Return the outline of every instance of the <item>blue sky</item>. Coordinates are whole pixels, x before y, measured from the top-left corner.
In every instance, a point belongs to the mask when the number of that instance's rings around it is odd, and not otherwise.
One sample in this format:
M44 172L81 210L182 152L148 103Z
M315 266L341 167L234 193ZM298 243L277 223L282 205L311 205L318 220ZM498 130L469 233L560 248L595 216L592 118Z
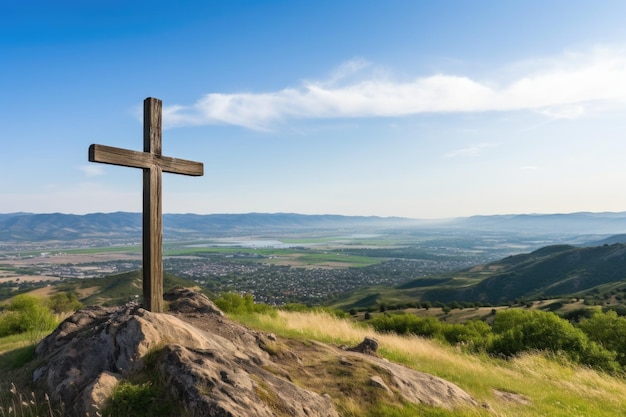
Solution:
M164 100L163 155L204 162L204 178L164 174L164 213L284 212L441 218L486 214L626 211L626 1L565 1L471 1L298 1L31 1L2 2L0 16L0 212L75 213L141 211L141 170L88 163L87 148L94 143L139 150L142 146L141 104L149 95Z

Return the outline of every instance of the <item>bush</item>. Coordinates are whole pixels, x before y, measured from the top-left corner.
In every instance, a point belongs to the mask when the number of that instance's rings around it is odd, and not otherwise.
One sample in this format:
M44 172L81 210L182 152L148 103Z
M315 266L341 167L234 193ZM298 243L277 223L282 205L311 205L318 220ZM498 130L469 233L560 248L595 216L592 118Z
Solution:
M248 293L244 296L234 293L224 293L218 299L214 300L215 304L223 311L230 314L240 314L263 313L273 311L272 307L265 304L256 304L252 295Z
M395 315L382 315L374 318L371 323L375 330L382 332L394 332L398 334L413 334L426 337L434 338L440 331L442 325L437 318L431 317L427 317L423 318L408 314L399 314Z
M75 293L67 292L63 292L55 294L49 298L48 303L49 308L55 313L58 314L73 312L81 308L82 308L83 304L79 301Z
M591 340L601 345L608 350L615 352L617 356L617 360L622 366L626 366L626 317L619 316L615 311L610 310L606 312L597 312L590 318L581 321L579 327L588 337Z
M472 320L462 324L448 324L442 325L442 334L445 340L452 345L461 344L466 344L471 346L475 350L480 350L486 347L491 337L491 327L486 323L480 320Z
M46 305L45 300L26 294L22 294L14 297L5 309L6 311L0 315L0 337L4 337L13 334L29 332L33 335L33 339L37 339L44 333L52 329L58 324L54 315Z
M493 325L494 339L490 348L493 353L503 354L508 357L524 351L533 350L545 350L553 352L564 351L568 352L572 351L580 352L586 341L584 333L553 313L549 313L538 311L528 311L516 309L498 312L495 317Z
M580 329L553 313L536 310L531 311L515 309L498 312L495 317L493 327L494 337L487 349L491 354L501 354L509 357L527 351L538 350L553 353L565 353L572 361L608 370L617 370L617 364L615 360L616 355L598 344L589 340L586 334Z

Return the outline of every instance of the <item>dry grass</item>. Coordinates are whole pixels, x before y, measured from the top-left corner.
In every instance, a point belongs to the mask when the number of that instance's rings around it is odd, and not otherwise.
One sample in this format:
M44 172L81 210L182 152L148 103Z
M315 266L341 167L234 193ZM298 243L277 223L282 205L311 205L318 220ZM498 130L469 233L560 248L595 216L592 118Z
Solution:
M246 324L283 336L304 339L312 339L328 343L354 345L360 342L366 336L374 336L379 342L381 354L391 360L402 363L417 370L439 376L458 385L469 393L481 404L488 404L489 412L483 409L468 410L462 415L487 415L523 417L548 416L623 416L626 409L626 380L568 363L563 359L550 359L539 353L526 355L510 360L502 360L464 352L459 349L443 345L435 341L413 336L401 336L390 334L377 334L370 328L320 312L306 313L281 311L275 316L262 315L246 318ZM529 405L496 395L494 390L520 394L529 399ZM345 406L350 409L350 401L345 401Z

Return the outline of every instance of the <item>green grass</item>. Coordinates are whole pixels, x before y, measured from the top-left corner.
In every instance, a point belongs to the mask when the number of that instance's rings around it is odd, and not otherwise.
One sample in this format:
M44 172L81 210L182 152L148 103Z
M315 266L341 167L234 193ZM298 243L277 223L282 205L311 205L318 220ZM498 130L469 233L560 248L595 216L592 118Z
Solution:
M381 404L378 409L373 409L371 416L485 416L497 415L523 417L540 416L563 417L580 416L621 417L626 409L626 381L623 377L610 375L572 364L560 357L551 357L538 353L526 354L510 360L495 359L484 354L471 354L435 341L412 336L401 336L376 334L380 347L379 352L383 357L423 372L438 376L456 384L475 398L479 404L488 403L492 411L486 410L480 406L451 411L437 408L432 409L409 405L400 407ZM280 312L276 317L253 315L237 318L250 326L285 337L319 341L339 345L354 345L367 336L372 336L374 331L363 326L321 313L304 313ZM520 394L529 399L530 403L526 404L504 400L496 395L494 390ZM363 410L352 411L346 406L346 415L369 415Z
M417 405L409 403L406 403L399 406L380 402L372 408L368 409L364 417L446 417L451 415L449 410L435 407L431 407L423 405ZM469 408L471 409L455 409L453 415L457 417L475 417L485 415L483 412Z
M34 358L35 344L29 340L29 336L19 335L14 335L0 338L0 370L7 371L17 369L29 362Z
M142 417L169 416L174 414L179 405L167 399L166 387L159 383L155 383L148 381L137 382L123 381L114 388L113 393L107 404L102 411L102 415L106 417L109 416L113 417L124 416Z

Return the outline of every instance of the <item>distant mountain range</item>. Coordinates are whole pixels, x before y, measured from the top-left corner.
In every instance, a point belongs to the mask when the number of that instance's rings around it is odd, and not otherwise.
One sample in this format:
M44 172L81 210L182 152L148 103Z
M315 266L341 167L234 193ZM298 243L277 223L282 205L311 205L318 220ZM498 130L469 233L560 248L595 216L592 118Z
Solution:
M507 215L481 216L442 220L424 220L394 217L323 215L308 215L285 213L212 214L208 215L186 214L165 214L163 218L165 239L191 239L259 234L277 232L302 232L318 230L363 231L412 228L473 230L539 234L560 234L575 235L594 234L603 237L626 233L626 212L614 213L594 213ZM55 213L49 214L16 213L0 214L0 242L18 242L56 240L65 241L83 239L138 239L141 235L142 221L140 213L115 212L80 215Z
M163 216L164 237L168 239L193 239L230 236L237 236L276 232L293 232L319 230L340 230L345 229L354 230L398 227L418 222L410 219L355 216L323 215L307 215L284 213L268 214L256 213L246 214L214 214L208 215L186 214L167 214ZM55 214L30 214L24 213L0 214L0 241L41 241L58 240L65 241L83 239L141 239L142 217L141 213L116 212L80 215L53 213Z

